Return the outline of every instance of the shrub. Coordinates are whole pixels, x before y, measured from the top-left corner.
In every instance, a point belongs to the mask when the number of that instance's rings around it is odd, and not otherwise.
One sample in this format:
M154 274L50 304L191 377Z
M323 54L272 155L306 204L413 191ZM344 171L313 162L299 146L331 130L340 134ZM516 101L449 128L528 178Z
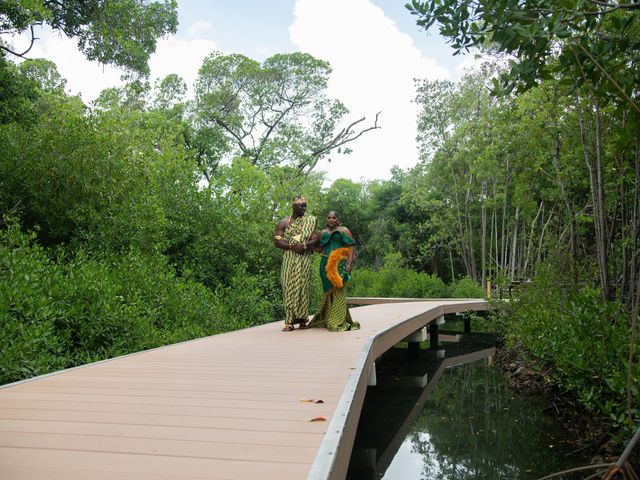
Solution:
M5 383L63 368L69 365L68 340L56 332L57 309L54 300L59 294L63 276L61 269L51 262L43 250L33 243L35 235L23 235L18 225L10 224L8 230L0 230L0 346L0 383Z
M555 380L578 398L587 409L608 417L617 425L622 423L627 412L625 399L629 342L629 328L628 315L619 303L603 301L599 291L589 287L565 287L552 277L536 277L536 283L521 291L519 301L511 303L505 313L510 320L506 323L509 337L520 342L544 363L551 366ZM640 377L637 370L633 376L633 405L640 405ZM640 410L631 412L636 418L640 417ZM640 355L640 348L636 345L636 360Z
M377 284L377 274L368 268L357 268L352 271L352 280L348 286L348 296L360 297L373 296L371 297L379 296Z
M450 292L449 296L453 298L484 298L484 293L481 286L468 277L463 277L453 283L450 287Z
M411 298L441 298L446 296L447 288L443 281L435 275L417 272L406 268L392 267L385 267L377 272L367 269L356 269L353 273L353 281L349 291L350 296L392 297Z
M35 241L34 236L22 233L18 225L12 222L6 230L0 230L0 355L0 382L5 383L89 362L228 330L231 326L219 300L203 285L176 276L173 270L159 254L142 254L133 250L123 255L108 253L101 257L90 257L81 251L70 260L60 256L54 261Z
M214 302L218 309L222 322L225 331L233 330L262 324L272 321L276 312L275 305L279 305L275 300L276 295L281 305L280 293L275 277L266 275L261 276L248 274L246 264L239 264L228 286L221 286L216 290Z

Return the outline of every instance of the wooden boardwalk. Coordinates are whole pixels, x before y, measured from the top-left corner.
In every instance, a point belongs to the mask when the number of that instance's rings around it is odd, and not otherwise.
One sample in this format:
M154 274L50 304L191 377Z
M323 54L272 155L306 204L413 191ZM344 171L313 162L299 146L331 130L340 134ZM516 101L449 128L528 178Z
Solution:
M483 310L488 307L483 300L438 300L371 305L351 309L354 320L361 322L362 330L340 333L312 329L283 333L279 322L173 345L60 372L0 388L0 478L5 480L40 479L44 480L101 479L313 479L344 478L367 383L375 359L403 338L444 314L467 310Z

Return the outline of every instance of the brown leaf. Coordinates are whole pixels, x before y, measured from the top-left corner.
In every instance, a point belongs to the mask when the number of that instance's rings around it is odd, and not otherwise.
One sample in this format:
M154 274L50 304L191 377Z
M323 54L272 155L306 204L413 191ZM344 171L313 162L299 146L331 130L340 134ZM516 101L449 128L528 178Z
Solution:
M319 404L325 403L324 402L324 401L320 399L320 400L315 401L314 403Z
M320 416L321 417L315 417L309 420L309 422L319 422L328 420L324 417Z

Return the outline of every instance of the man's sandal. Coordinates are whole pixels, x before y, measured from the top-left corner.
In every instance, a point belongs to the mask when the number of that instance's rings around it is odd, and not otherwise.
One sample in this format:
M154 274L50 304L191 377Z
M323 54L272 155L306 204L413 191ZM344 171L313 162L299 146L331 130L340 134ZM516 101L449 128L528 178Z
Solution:
M287 324L282 330L283 332L287 332L292 331L294 330L294 326L289 324Z

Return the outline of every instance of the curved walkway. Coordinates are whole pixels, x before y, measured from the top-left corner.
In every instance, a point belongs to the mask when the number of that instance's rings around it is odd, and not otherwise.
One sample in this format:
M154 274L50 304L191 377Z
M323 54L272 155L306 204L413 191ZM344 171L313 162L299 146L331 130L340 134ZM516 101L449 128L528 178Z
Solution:
M437 300L370 305L351 309L354 320L361 322L361 331L335 333L314 329L283 333L279 322L168 346L60 372L0 388L0 479L155 479L311 479L344 478L367 383L375 359L403 338L444 314L468 310L485 310L487 306L483 300Z

